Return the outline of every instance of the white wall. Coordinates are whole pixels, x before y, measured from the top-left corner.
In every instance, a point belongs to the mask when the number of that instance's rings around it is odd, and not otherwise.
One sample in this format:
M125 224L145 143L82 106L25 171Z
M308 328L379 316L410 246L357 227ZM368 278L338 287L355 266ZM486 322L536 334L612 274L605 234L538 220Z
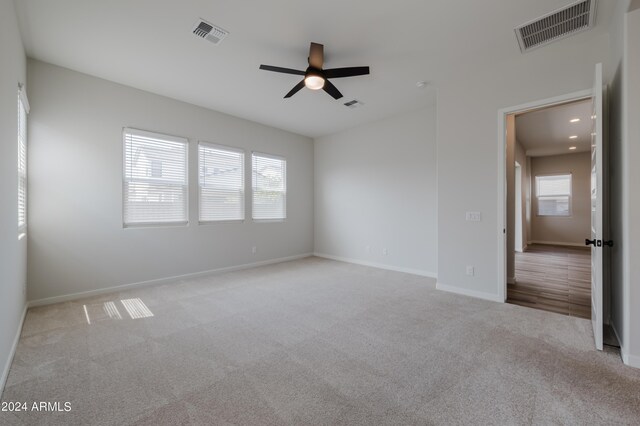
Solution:
M609 151L609 183L608 187L610 196L610 238L614 240L614 245L611 249L611 284L610 288L611 306L611 315L610 322L617 335L623 350L628 350L628 327L625 320L625 316L628 312L624 293L625 281L628 277L627 264L624 248L626 244L626 233L624 198L627 184L625 177L626 173L625 147L622 142L623 124L623 99L624 91L622 86L624 35L624 17L629 2L620 1L617 5L616 12L611 27L610 51L611 55L608 65L613 75L608 88L610 122L608 139Z
M595 64L607 58L608 36L601 33L588 31L504 61L494 61L491 66L476 67L472 70L463 67L454 73L442 77L438 82L438 276L440 287L498 301L503 288L503 272L498 270L498 239L505 224L498 222L498 166L498 133L497 114L501 109L591 88ZM482 222L465 222L465 211L481 211ZM465 265L475 265L475 277L465 274Z
M30 300L35 300L272 259L310 253L313 247L313 143L311 139L117 84L41 62L29 60L28 76L32 109L30 118L29 185L30 218L28 277ZM251 222L250 167L246 166L247 174L246 221L242 223L203 225L197 224L197 139L244 148L249 162L251 150L281 155L287 158L288 204L286 221L278 223L255 223ZM122 127L132 127L191 138L190 159L189 226L122 229ZM257 255L252 255L251 246L257 246Z
M534 190L532 200L532 230L531 241L535 243L555 243L583 246L585 238L591 238L590 184L591 154L587 152L582 153L537 157L533 157L531 161L533 186ZM542 175L565 174L572 174L572 192L571 215L567 217L549 216L537 216L538 204L535 189L535 177Z
M625 53L625 86L626 92L625 113L626 131L624 140L628 147L626 160L628 200L628 238L627 242L629 266L628 289L629 334L628 357L628 362L640 369L640 304L640 251L640 225L637 220L640 216L640 194L638 188L640 181L640 171L637 166L640 162L640 106L640 8L628 13L626 18ZM640 7L640 2L634 2L634 7Z
M437 272L436 126L435 108L430 108L369 124L315 140L315 252L324 255L432 275ZM382 254L386 247L387 255Z
M609 86L610 109L609 154L611 217L610 237L615 242L611 252L611 323L620 341L623 361L640 368L640 313L637 308L640 304L640 266L636 260L640 255L638 240L640 236L640 227L637 223L637 219L640 215L640 197L637 190L640 174L635 165L640 161L640 130L637 118L640 114L640 53L638 49L640 42L640 0L622 1L618 4L614 21L611 26L610 60L609 65L613 70L613 77Z
M625 177L627 181L625 192L627 216L625 217L626 237L625 269L628 268L628 275L625 280L626 293L625 298L629 330L627 335L628 343L623 354L630 364L640 368L640 309L640 261L640 225L637 220L640 216L640 195L637 188L640 183L640 171L637 166L640 161L640 123L638 119L640 115L640 8L627 14L625 24L623 88L625 95L623 102L624 126L622 143L626 146L625 157ZM634 2L633 7L640 7L640 2Z
M25 306L26 254L26 238L18 241L17 222L17 190L18 186L17 173L17 105L18 83L26 84L26 59L18 28L13 0L0 0L0 200L0 274L0 395L3 389Z

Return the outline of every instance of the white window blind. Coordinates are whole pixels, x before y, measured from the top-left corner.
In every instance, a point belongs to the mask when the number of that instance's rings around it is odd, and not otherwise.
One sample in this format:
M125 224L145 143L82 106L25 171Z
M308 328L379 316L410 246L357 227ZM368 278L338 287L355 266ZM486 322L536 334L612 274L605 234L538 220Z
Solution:
M564 175L536 176L536 192L538 204L538 216L571 216L571 192L572 178L570 173Z
M252 218L258 220L280 220L286 218L286 159L280 157L257 153L252 153L252 191L253 198L252 207Z
M244 220L244 151L200 142L198 147L199 169L199 222Z
M188 192L188 176L187 172L188 144L187 139L164 135L133 129L124 129L124 206L123 211L124 225L179 224L188 222L187 196Z
M26 228L27 208L27 113L28 103L24 99L24 95L20 89L18 96L18 172L18 229L19 233L24 233Z

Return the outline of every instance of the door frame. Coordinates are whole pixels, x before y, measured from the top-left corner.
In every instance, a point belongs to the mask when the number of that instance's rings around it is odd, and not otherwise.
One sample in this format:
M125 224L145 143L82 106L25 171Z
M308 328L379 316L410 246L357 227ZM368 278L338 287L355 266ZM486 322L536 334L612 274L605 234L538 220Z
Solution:
M498 180L497 184L498 216L497 225L498 253L498 299L505 303L507 296L507 264L506 260L507 252L507 229L506 220L507 216L506 187L506 144L507 116L510 115L570 102L591 98L593 94L592 88L570 93L550 98L539 100L498 110L498 139L497 143L498 159Z
M514 210L515 216L514 227L515 225L515 233L514 237L515 243L515 252L522 252L525 245L523 229L524 228L522 207L524 195L522 189L523 176L522 171L522 165L515 160L515 201L516 205ZM520 244L518 247L518 241L519 240Z

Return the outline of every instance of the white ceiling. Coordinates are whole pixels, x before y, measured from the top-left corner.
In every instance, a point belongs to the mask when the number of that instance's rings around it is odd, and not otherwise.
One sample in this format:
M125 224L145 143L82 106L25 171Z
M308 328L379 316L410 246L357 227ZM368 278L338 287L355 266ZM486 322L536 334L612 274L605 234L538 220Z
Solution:
M545 156L590 151L592 126L592 113L591 100L587 99L582 101L564 104L524 113L516 116L516 137L523 146L528 156ZM577 122L570 122L574 119L581 119ZM579 136L571 140L570 136ZM569 147L577 147L570 151Z
M455 70L487 67L521 54L513 31L514 27L565 5L572 0L465 0L407 0L400 2L365 0L269 0L222 1L218 0L21 0L16 2L26 51L30 57L155 93L312 137L329 134L357 125L435 104L438 82ZM345 97L337 102L324 92L314 92L304 89L291 99L282 98L299 80L298 76L259 71L260 63L305 70L310 41L325 44L325 68L370 65L372 75L332 80ZM190 31L199 17L229 30L230 34L219 46L193 36ZM599 1L596 31L605 31L615 1ZM355 98L365 103L360 109L349 109L342 104ZM418 89L415 83L422 80L431 82L426 88Z

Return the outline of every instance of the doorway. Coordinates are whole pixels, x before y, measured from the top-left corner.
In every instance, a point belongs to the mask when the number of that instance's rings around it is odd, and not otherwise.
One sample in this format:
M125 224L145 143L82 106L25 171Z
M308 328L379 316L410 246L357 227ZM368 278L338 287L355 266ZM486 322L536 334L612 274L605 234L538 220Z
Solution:
M591 279L590 252L583 242L591 233L591 97L512 114L508 117L507 140L507 213L510 217L507 221L507 302L529 307L587 319L591 318ZM523 194L532 202L525 204ZM526 234L526 243L522 240Z
M591 221L590 234L585 236L586 243L592 244L590 257L591 271L591 319L596 349L603 350L603 332L605 320L608 316L608 307L604 300L606 296L604 281L608 269L606 264L607 252L603 253L603 248L613 242L602 239L604 235L608 235L605 186L606 172L603 168L605 155L603 139L605 134L604 113L606 89L602 81L602 64L596 64L592 89L573 93L504 109L498 110L498 126L501 130L498 135L498 223L498 294L502 300L507 301L507 283L516 281L514 267L508 269L508 254L513 253L515 267L515 250L507 250L507 247L514 247L514 233L507 234L507 221L513 227L515 216L513 205L507 202L507 183L514 182L515 167L506 167L515 164L513 145L506 142L509 135L515 135L515 115L557 105L591 99L591 176L590 182L591 192ZM555 203L557 209L562 209L562 202L557 200L545 204L548 208ZM531 203L533 193L530 189L528 196ZM527 236L524 241L530 241ZM534 211L532 206L529 211Z

